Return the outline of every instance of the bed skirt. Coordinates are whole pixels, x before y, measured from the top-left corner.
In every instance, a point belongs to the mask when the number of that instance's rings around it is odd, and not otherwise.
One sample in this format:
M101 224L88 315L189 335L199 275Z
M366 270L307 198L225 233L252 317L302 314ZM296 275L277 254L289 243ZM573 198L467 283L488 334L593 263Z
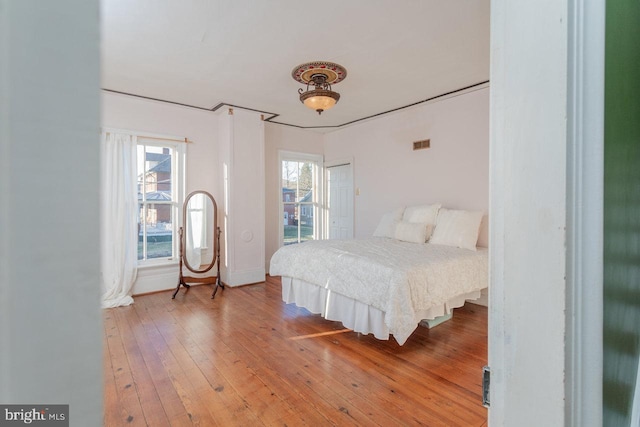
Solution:
M385 312L376 308L329 290L302 280L283 276L281 280L282 284L282 298L285 303L293 303L325 318L332 321L340 321L347 328L363 334L373 334L377 339L388 340L391 334L401 346L409 336L399 336L389 329L385 321ZM467 299L473 300L480 297L480 290L457 296L443 304L424 310L416 311L415 328L423 320L428 320L451 314L453 309L463 306Z

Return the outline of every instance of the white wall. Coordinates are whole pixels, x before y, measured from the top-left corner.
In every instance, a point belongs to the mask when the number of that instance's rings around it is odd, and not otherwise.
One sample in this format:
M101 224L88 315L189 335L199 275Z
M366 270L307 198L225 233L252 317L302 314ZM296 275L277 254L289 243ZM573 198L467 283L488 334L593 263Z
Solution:
M279 177L278 152L280 150L323 155L323 135L318 133L291 127L273 124L265 122L265 170L266 242L265 259L267 271L271 257L278 248L279 242L279 201L282 196L281 189L281 177Z
M99 226L99 3L95 0L61 0L51 4L30 0L0 0L0 403L5 404L70 404L70 426L97 426L102 424L102 334L100 305Z
M354 161L354 176L355 186L360 195L355 197L355 237L366 237L371 235L382 215L396 207L441 202L444 207L488 211L489 163L489 88L484 88L473 92L430 103L424 104L377 118L330 133L325 136L325 161L352 157ZM412 151L412 141L431 139L431 149ZM485 230L479 244L487 246Z
M218 119L212 112L155 101L102 91L102 127L130 130L136 132L185 137L194 142L187 144L186 173L186 195L195 190L206 190L212 194L220 207L222 198L219 181L218 129ZM175 288L178 280L178 263L162 267L144 267L139 269L137 279L133 289L134 295L161 290Z
M221 275L224 283L233 286L262 282L265 278L265 268L263 261L265 254L265 227L264 146L264 124L259 113L229 108L219 113L220 169L219 174L223 183L222 213L220 222L225 249L221 264Z

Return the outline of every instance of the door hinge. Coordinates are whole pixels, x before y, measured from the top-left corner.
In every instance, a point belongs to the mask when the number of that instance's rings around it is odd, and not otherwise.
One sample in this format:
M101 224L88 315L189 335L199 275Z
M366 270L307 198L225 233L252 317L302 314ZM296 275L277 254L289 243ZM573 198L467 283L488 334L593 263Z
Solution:
M483 366L482 393L482 403L484 407L489 408L490 406L490 366Z

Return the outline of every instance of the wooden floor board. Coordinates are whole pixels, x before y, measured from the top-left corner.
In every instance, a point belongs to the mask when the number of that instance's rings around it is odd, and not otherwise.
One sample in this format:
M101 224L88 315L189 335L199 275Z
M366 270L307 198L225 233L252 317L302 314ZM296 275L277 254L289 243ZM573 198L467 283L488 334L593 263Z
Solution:
M383 341L347 330L338 322L330 322L301 308L282 303L279 278L269 278L263 283L219 291L211 301L211 286L203 285L181 290L174 301L169 291L137 297L133 306L104 310L104 350L105 426L149 425L154 426L282 426L365 425L486 426L486 410L481 404L481 370L487 359L487 308L469 304L455 311L452 319L432 329L419 327L402 347L393 340Z

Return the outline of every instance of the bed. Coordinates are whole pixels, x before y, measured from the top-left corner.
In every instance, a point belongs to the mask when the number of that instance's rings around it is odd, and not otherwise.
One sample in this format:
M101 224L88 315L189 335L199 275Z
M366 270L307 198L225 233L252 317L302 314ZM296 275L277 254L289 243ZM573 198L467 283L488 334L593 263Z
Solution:
M425 207L421 207L423 215L415 215L415 210L395 211L383 216L373 237L366 239L309 241L280 248L273 256L270 263L270 275L282 277L282 298L287 303L294 303L329 320L341 321L347 328L366 334L372 333L377 339L389 339L390 335L402 346L423 319L434 319L450 314L454 308L462 306L466 300L479 298L482 289L488 287L488 252L486 248L475 248L482 212L473 212L471 221L467 211L441 210L439 205L429 205L429 215L424 215Z

